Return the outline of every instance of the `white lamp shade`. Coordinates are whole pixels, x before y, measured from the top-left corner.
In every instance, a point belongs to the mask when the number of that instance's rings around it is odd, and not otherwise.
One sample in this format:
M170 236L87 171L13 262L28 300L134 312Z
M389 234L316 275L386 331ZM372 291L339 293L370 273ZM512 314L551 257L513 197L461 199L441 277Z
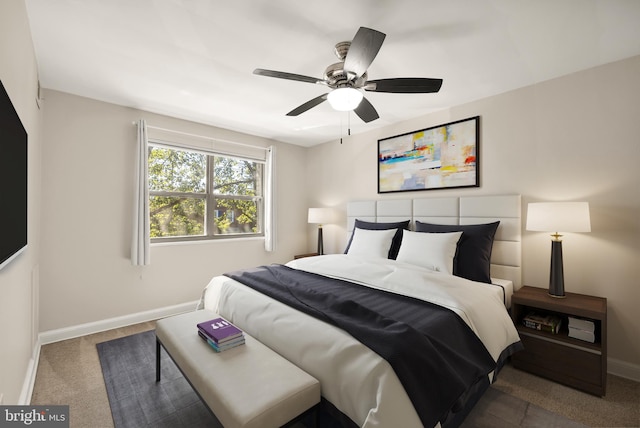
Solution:
M362 92L356 89L348 87L344 87L342 88L338 88L330 92L327 98L332 108L338 111L350 111L355 109L359 105L363 98Z
M321 224L325 224L333 222L333 211L329 208L309 208L308 213L308 223Z
M589 209L588 202L542 202L540 203L528 203L526 230L533 231L558 232L591 232Z

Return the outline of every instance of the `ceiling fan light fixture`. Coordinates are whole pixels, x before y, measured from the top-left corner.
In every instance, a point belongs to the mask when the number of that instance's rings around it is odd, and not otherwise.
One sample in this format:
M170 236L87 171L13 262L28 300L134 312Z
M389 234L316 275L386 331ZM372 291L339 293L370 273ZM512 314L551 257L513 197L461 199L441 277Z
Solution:
M332 107L334 109L338 111L351 111L358 107L363 98L362 92L352 87L341 87L330 92L327 97L328 101Z

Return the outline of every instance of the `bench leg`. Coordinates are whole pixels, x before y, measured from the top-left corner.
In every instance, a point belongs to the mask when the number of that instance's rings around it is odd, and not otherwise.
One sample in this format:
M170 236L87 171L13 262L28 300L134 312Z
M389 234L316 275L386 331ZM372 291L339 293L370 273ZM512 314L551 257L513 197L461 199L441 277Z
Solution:
M312 415L311 424L312 422L311 428L317 428L318 412L319 405L317 405L312 408Z
M161 378L161 345L160 341L156 338L156 382L159 382Z

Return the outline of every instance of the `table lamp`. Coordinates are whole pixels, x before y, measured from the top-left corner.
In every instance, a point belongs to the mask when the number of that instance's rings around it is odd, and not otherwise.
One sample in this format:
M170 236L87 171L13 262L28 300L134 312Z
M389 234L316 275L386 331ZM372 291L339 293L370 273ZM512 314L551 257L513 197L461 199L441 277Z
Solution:
M323 240L322 225L328 223L332 221L332 210L328 208L309 208L308 213L308 223L313 224L318 224L318 242L317 251L318 255L323 255Z
M552 245L549 290L549 296L560 298L565 298L562 251L562 242L560 232L591 232L588 202L541 202L541 203L528 203L526 230L552 232Z

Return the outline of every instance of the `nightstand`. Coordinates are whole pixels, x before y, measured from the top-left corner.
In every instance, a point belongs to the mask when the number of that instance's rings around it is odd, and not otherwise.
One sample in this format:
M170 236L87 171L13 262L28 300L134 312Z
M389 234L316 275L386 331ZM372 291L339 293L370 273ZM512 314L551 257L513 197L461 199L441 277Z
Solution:
M607 367L607 302L605 298L566 292L566 298L556 298L549 296L547 289L525 286L513 294L511 311L513 319L525 349L512 355L513 366L598 396L604 396L606 389ZM523 318L531 312L560 316L562 322L559 332L555 334L523 326ZM572 338L568 334L568 316L584 319L594 323L595 329L595 342L593 343Z
M298 259L308 257L318 256L319 254L316 252L312 253L308 253L304 254L294 255L294 259Z

